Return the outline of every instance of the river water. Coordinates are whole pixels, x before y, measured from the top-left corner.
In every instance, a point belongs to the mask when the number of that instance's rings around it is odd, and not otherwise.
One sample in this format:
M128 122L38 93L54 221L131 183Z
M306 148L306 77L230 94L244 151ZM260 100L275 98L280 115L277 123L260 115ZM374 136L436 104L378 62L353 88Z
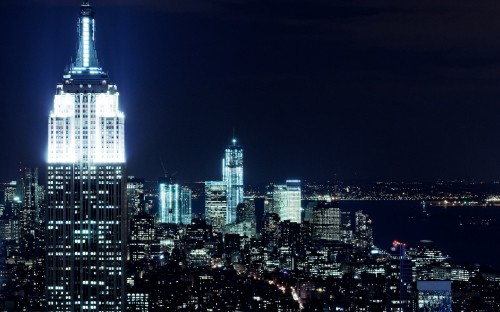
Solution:
M408 243L410 247L415 246L421 240L430 240L434 242L436 247L452 258L457 263L468 263L494 266L493 267L500 270L500 207L464 206L431 206L427 204L424 209L421 203L417 201L340 201L340 208L344 211L351 211L352 215L358 210L362 210L370 216L372 220L374 242L376 246L384 249L389 247L392 241L396 240Z

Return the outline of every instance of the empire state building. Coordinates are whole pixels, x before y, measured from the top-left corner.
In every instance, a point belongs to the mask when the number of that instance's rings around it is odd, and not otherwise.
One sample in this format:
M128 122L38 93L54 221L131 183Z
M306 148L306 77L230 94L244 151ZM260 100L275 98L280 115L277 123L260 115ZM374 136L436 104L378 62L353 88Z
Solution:
M127 230L125 149L124 142L124 115L119 109L117 86L109 81L108 75L100 68L95 47L95 24L93 7L86 1L82 2L78 24L79 45L76 60L65 72L61 83L57 85L53 109L50 114L48 129L48 183L47 187L48 203L46 215L46 263L46 290L48 311L125 311L125 267Z

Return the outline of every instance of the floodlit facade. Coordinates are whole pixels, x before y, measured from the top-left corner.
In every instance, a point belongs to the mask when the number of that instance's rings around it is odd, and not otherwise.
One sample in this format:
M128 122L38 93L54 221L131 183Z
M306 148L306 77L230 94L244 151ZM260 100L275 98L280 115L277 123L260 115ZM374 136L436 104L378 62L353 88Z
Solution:
M87 1L83 1L78 22L79 46L76 60L65 72L62 83L57 86L53 109L49 116L48 135L48 182L47 191L48 203L46 217L46 279L47 311L125 311L125 271L127 224L126 189L126 171L124 137L124 114L119 110L117 86L109 81L108 76L99 65L95 48L95 24L93 7Z
M183 225L191 224L192 218L192 190L187 187L182 187L180 191L180 199L181 205L180 203L181 211L181 219Z
M213 226L213 232L221 232L222 228L227 222L227 213L226 215L227 207L227 184L223 181L205 181L205 214L207 223Z
M278 213L282 221L289 220L290 222L301 223L301 180L287 180L285 185L274 185L273 192L273 208L272 210Z
M180 187L178 184L160 183L159 186L159 193L160 215L160 223L170 223L179 224L181 223L180 196Z
M275 184L273 187L271 196L272 198L271 204L269 206L271 207L268 210L269 213L276 213L280 215L281 217L281 211L285 211L287 203L287 186L284 184Z
M243 150L242 146L238 145L236 139L232 139L232 144L225 149L225 156L223 160L223 180L227 186L227 210L226 223L228 224L236 222L236 207L243 202Z

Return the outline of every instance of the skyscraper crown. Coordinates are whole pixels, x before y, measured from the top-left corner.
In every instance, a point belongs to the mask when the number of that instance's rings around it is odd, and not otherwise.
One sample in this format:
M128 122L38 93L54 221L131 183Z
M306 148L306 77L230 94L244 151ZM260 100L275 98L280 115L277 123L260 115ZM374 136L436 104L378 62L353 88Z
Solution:
M99 63L95 46L95 26L94 11L88 0L84 0L81 5L80 16L78 23L78 30L79 40L76 61L71 65L70 72L72 74L102 74L102 68L99 67Z

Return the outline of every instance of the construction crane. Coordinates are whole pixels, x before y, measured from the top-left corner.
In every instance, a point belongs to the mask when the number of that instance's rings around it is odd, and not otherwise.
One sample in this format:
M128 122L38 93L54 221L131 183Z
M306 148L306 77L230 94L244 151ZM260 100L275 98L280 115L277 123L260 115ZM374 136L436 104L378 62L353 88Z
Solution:
M168 173L162 159L160 159L160 161L164 176L167 182L171 184L174 184L175 180L175 177L177 173L178 172L174 172L171 174Z

